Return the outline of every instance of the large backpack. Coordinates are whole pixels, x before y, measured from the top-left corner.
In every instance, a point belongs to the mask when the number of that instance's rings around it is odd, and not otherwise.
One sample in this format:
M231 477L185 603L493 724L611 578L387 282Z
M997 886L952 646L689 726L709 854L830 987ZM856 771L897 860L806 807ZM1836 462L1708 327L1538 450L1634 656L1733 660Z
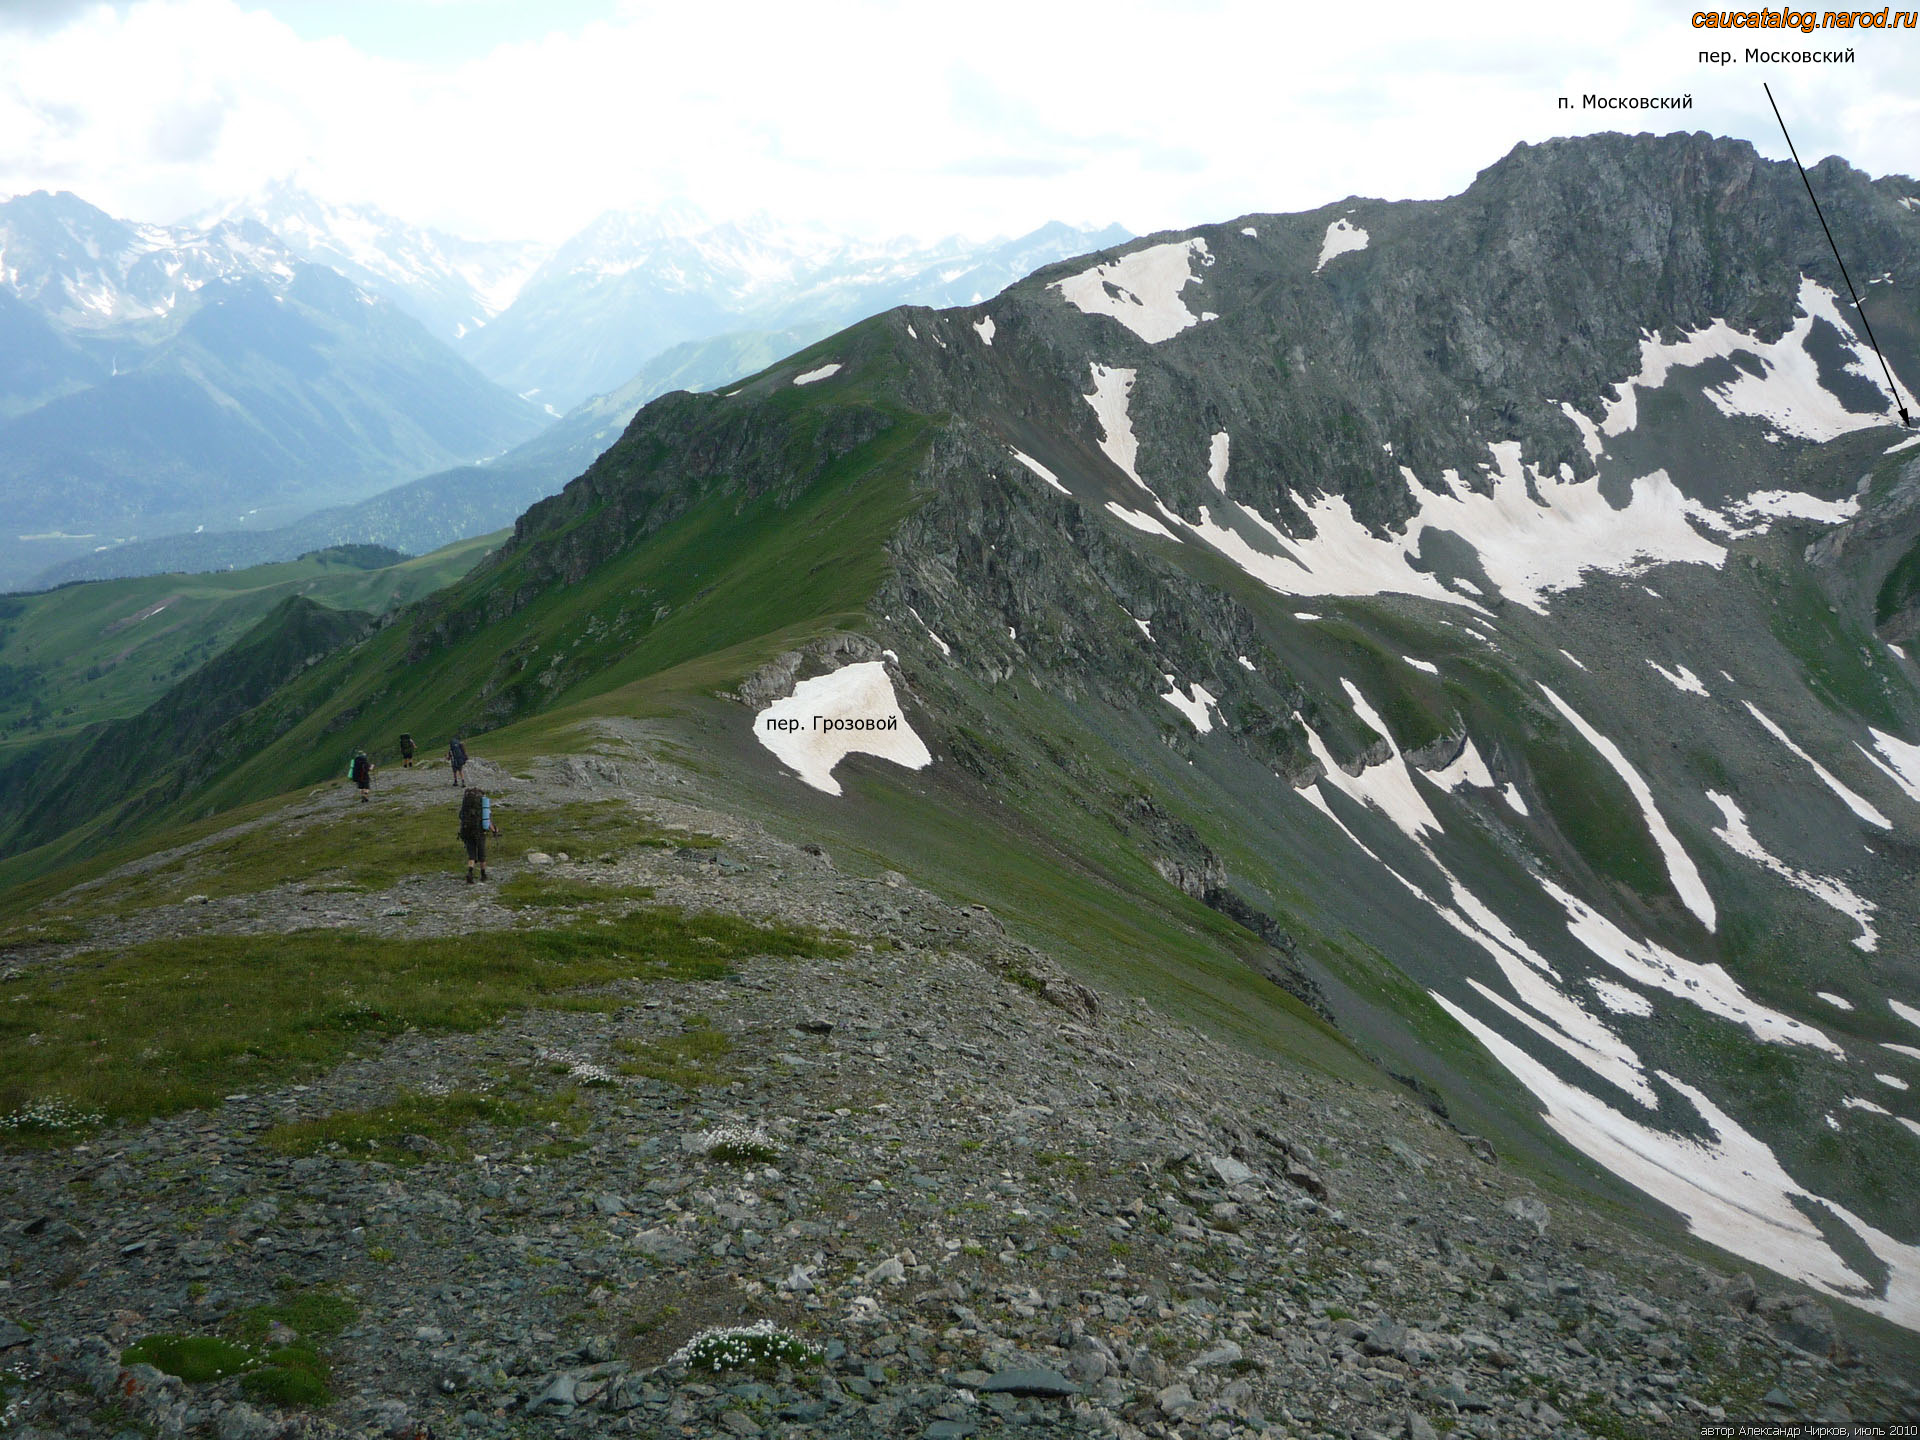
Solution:
M482 832L482 791L476 787L469 787L464 790L459 816L459 829L461 837L465 839L477 837Z
M357 784L368 778L368 772L370 768L370 762L364 754L356 754L353 760L351 770L351 778Z
M468 756L465 747L459 740L454 740L450 747L450 758L454 769L463 768L467 762Z

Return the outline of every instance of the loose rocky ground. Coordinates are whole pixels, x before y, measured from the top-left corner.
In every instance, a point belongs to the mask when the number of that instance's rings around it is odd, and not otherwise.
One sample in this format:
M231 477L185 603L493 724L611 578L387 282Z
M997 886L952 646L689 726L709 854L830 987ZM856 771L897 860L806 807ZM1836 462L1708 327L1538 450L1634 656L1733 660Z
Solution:
M668 765L579 757L538 766L529 780L488 772L510 840L515 806L616 795L662 826L717 838L720 848L641 847L585 862L553 856L541 873L608 887L651 886L655 902L807 924L848 938L824 959L756 959L721 981L623 981L599 1011L528 1010L475 1034L408 1034L305 1084L232 1094L220 1108L97 1133L81 1145L0 1155L0 1361L6 1373L5 1431L21 1436L563 1435L952 1437L1009 1433L1174 1437L1689 1435L1712 1419L1891 1420L1920 1413L1916 1390L1858 1357L1822 1304L1727 1278L1556 1198L1411 1101L1226 1047L1132 999L1086 991L976 908L955 908L891 874L864 878L690 798L696 788ZM124 915L95 934L96 945L198 929L276 932L326 923L397 935L555 922L504 906L450 867L369 895L296 888ZM286 1408L244 1375L190 1383L120 1357L132 1341L159 1335L253 1337L257 1349L304 1345L331 1369L331 1404ZM692 1373L673 1353L705 1327L767 1320L820 1352L754 1372ZM444 772L384 784L378 804L448 805ZM329 789L269 823L299 823L357 802ZM14 967L66 963L71 947L8 956ZM287 1128L366 1111L361 1128Z

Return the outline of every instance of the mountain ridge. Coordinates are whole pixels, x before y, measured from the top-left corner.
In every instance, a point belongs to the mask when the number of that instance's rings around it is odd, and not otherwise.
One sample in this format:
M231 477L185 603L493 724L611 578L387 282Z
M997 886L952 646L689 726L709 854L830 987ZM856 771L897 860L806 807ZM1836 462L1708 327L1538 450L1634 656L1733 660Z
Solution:
M326 659L219 732L195 804L218 809L329 775L340 742L448 722L574 746L624 715L666 716L651 743L695 747L766 812L854 826L876 853L965 800L1059 847L1158 878L1170 907L1217 888L1272 924L1345 1031L1480 1132L1573 1154L1660 1220L1898 1326L1919 1327L1920 1215L1884 1163L1915 1151L1911 862L1920 828L1920 694L1911 660L1876 632L1876 598L1915 539L1914 466L1845 314L1796 174L1735 141L1599 136L1517 149L1448 201L1342 203L1167 233L1049 268L980 306L894 310L810 346L723 395L671 394L642 409L614 446L466 579ZM1897 303L1920 279L1911 183L1825 163L1816 177L1861 268L1895 278L1875 322L1897 376L1920 374L1920 318ZM766 701L716 700L773 660L793 702L853 722L878 695L930 758L908 768L825 729L801 766L773 746ZM1853 522L1873 570L1827 589L1807 550Z

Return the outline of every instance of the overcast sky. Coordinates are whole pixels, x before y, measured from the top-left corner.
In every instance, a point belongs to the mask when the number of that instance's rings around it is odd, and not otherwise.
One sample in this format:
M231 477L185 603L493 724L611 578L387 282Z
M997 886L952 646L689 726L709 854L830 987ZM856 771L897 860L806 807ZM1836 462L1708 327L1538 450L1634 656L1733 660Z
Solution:
M719 216L763 210L871 236L1018 233L1051 218L1152 229L1321 204L1355 193L1400 198L1451 194L1519 141L1594 129L1702 129L1749 138L1771 157L1786 155L1760 86L1771 80L1806 160L1838 152L1874 174L1920 171L1920 31L1851 33L1854 65L1704 68L1696 55L1713 37L1688 25L1695 3L1300 5L1264 0L977 0L964 6L853 0L739 0L723 5L614 0L142 0L132 3L0 0L0 194L64 188L129 218L171 221L289 174L328 199L371 202L404 218L480 237L560 240L602 211L686 199ZM1620 119L1557 111L1555 97L1589 91L1694 95L1691 111Z

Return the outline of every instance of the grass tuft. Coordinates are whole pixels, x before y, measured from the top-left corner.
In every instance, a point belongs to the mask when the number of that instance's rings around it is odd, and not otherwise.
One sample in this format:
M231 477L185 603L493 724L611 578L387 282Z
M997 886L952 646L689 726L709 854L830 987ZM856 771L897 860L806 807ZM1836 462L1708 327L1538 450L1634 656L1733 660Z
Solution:
M691 1017L689 1028L678 1035L649 1040L626 1038L616 1041L616 1047L632 1057L617 1067L622 1075L646 1078L689 1090L726 1083L732 1077L720 1062L733 1051L733 1044L726 1034L712 1028L702 1017Z
M161 1334L141 1338L122 1352L122 1365L145 1364L191 1383L208 1383L239 1374L259 1364L261 1357L257 1349L211 1336L185 1336L173 1334Z

